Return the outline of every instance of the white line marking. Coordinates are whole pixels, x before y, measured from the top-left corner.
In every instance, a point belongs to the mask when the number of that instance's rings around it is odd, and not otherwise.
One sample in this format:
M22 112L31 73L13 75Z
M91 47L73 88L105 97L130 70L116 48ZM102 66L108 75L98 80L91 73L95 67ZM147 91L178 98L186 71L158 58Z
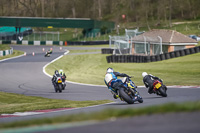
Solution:
M51 77L52 77L52 76L48 74L45 70L47 66L54 62L64 56L62 55L57 58L46 64L43 68L43 73L48 76ZM107 87L104 85L97 85L87 84L75 82L69 81L66 80L67 83L77 84L80 85L91 86L95 86L98 87L96 86L101 87ZM66 55L71 51L67 50L68 51L63 54Z
M75 82L66 80L67 83L77 84L78 85L92 86L96 87L94 86L99 87L108 87L105 85L98 85L88 84ZM53 77L47 73L46 74L45 68L50 64L54 62L64 56L62 54L61 56L55 59L47 64L43 67L43 73L48 76L51 77ZM168 86L166 87L173 88L200 88L200 86L184 86L174 85L172 86ZM71 51L67 50L68 51L63 54L66 55ZM137 86L141 88L142 88L146 86Z
M45 112L16 112L12 114L1 114L1 116L24 116L35 115L47 113L53 113L54 111L54 113L66 111L75 110L80 109L84 109L96 107L106 105L112 104L117 102L110 102L112 103L107 103L103 104L90 106L86 107L76 108L66 109L53 111Z
M63 55L60 56L48 63L43 67L43 73L48 76L51 77L52 77L52 76L48 74L45 70L46 67L50 64L63 57ZM67 50L68 51L63 54L66 55L70 52Z

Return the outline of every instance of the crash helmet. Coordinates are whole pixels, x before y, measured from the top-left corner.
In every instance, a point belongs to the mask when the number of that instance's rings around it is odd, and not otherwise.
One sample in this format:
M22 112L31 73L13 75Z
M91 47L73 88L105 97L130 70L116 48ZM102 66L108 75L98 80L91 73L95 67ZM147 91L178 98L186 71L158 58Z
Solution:
M143 72L142 75L144 78L147 74L148 76L147 72Z
M59 72L62 76L63 75L63 71L64 70L60 69Z
M108 67L110 68L107 69L107 73L109 73L114 72L113 68Z
M55 70L55 73L56 75L59 74L58 70Z

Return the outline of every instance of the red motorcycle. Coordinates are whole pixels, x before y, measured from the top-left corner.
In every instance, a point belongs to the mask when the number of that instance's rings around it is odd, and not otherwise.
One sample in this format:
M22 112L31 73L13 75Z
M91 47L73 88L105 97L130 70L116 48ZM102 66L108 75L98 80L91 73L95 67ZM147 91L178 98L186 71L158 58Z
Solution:
M156 94L164 97L167 97L167 92L166 94L167 88L163 83L158 80L155 80L154 84L153 82L153 86L154 88L153 89Z

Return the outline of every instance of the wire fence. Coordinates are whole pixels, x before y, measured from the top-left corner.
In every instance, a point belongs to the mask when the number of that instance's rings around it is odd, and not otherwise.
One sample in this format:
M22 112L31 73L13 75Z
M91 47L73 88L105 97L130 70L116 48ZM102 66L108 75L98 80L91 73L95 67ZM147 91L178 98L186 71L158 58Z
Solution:
M6 41L11 40L16 40L23 41L21 40L34 41L60 41L60 32L38 32L26 31L26 32L14 34L9 34L5 33L7 34L4 33L0 34L0 40Z
M152 38L154 37L141 36L137 36L138 32L138 29L134 30L127 30L126 28L125 33L126 31L126 36L109 36L109 45L111 49L115 49L113 50L113 54L120 54L120 55L124 54L147 55L153 55L162 54L164 49L165 52L167 49L167 47L162 45L162 38L159 36Z
M19 35L24 38L23 39L23 40L34 41L60 41L60 33L58 32L34 32L30 34L29 33L25 35L23 33Z

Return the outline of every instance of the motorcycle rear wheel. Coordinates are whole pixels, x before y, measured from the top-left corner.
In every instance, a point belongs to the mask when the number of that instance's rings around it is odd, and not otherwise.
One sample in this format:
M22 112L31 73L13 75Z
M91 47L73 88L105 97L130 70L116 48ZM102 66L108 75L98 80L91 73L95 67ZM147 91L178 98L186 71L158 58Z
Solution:
M128 94L125 92L124 88L120 88L119 91L120 98L121 96L125 102L126 101L128 104L133 104L134 102L134 100L130 98Z
M58 90L61 94L62 90L62 84L58 84Z
M166 97L167 97L167 94L165 90L161 87L160 86L159 91L161 96Z

